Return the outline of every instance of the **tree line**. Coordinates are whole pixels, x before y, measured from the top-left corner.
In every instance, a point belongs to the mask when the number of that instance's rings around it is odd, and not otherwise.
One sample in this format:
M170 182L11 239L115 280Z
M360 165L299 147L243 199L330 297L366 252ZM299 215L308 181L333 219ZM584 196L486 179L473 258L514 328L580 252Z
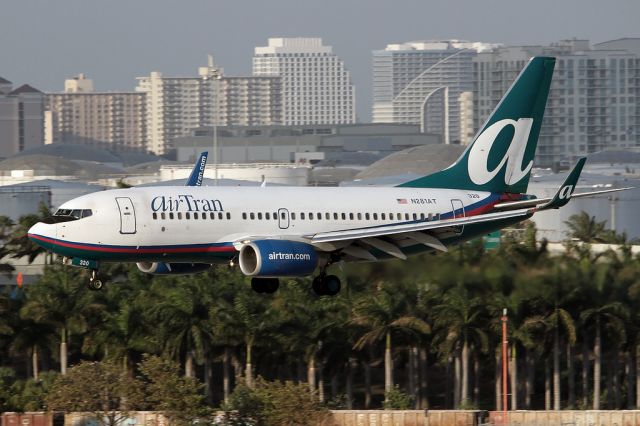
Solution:
M117 366L130 377L137 377L144 357L154 355L179 363L183 375L203 382L202 393L209 406L219 406L234 399L234 392L255 388L257 381L302 384L328 408L460 408L501 409L501 319L503 308L509 313L509 409L618 409L640 407L640 262L627 243L617 249L595 254L588 243L622 240L586 214L570 219L571 239L562 254L549 253L545 240L539 241L531 224L514 236L503 236L500 248L487 252L479 240L440 254L415 257L409 260L335 267L346 285L339 295L318 297L312 292L310 279L285 279L275 295L253 293L247 279L236 269L222 265L192 276L149 276L128 264L105 265L103 271L110 284L100 293L86 290L87 271L51 263L35 284L3 291L0 297L0 410L42 409L48 392L58 376L83 361L105 361ZM19 241L6 245L5 255L36 257L37 247ZM30 220L6 227L3 236L16 235Z

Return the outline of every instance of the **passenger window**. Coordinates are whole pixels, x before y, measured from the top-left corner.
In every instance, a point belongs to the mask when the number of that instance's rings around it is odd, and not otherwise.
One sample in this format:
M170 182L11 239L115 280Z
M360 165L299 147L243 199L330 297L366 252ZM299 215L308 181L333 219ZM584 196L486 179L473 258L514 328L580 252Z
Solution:
M373 213L373 219L376 220L378 219L378 217L377 213Z
M193 218L196 219L198 219L198 213L196 212L193 213Z
M420 219L423 220L425 219L425 214L423 213L420 214Z
M333 213L334 220L338 220L338 213Z
M169 213L169 219L172 220L174 219L174 215L171 211L171 213Z
M207 216L206 213L202 213L201 215L201 219L206 220Z
M250 218L251 220L255 220L255 215L252 211L250 214Z
M177 213L177 218L180 219L182 219L182 213L180 212Z
M322 214L320 213L317 214L317 219L320 220L322 219Z
M260 212L256 214L258 215L257 216L258 220L262 220L262 213Z
M242 215L243 220L246 220L247 219L247 215L246 212L243 212Z
M269 212L266 212L265 214L265 218L266 220L270 220L271 217Z
M393 220L394 219L394 215L393 213L389 213L389 220Z
M344 213L341 213L341 218L343 221L346 220L346 213L342 212Z
M152 215L153 219L156 220L157 218L157 214L155 211Z
M185 214L185 219L188 219L186 220L190 219L190 214L191 213L187 212Z
M164 212L162 212L161 214L161 218L163 221L166 217Z
M210 219L214 220L215 218L215 214L212 212L210 212Z
M300 218L301 220L305 220L305 213L303 212L300 213Z
M365 213L365 218L366 220L370 220L370 215L369 213Z
M227 212L226 214L226 218L230 220L231 219L231 215L230 212ZM222 213L219 213L220 218L222 218Z
M273 212L273 219L276 220L278 219L278 215L277 212Z
M358 220L362 220L362 215L361 213L357 213L357 218Z
M295 213L291 213L291 219L294 220L296 219L296 215Z
M349 218L350 220L354 220L354 215L353 213L349 213Z
M410 216L409 213L405 213L405 220L408 220L406 221L410 220Z
M328 213L325 213L325 219L328 220L330 219L330 213L326 212ZM337 218L337 213L336 215L336 220Z
M413 213L413 220L417 220L417 214L415 213Z
M309 215L309 220L313 220L313 213L310 212Z

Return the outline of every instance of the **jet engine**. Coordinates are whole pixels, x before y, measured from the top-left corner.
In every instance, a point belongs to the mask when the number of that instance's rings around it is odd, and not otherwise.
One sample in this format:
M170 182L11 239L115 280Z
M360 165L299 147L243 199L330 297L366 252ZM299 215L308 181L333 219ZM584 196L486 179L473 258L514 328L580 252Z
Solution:
M269 277L280 277L307 276L312 274L318 265L318 255L312 245L301 242L282 240L257 240L246 244L241 247L239 255L239 263L241 271L246 275L250 276Z
M197 273L205 271L210 268L211 264L191 263L175 263L153 262L140 262L136 264L139 270L145 273L157 275L184 275Z

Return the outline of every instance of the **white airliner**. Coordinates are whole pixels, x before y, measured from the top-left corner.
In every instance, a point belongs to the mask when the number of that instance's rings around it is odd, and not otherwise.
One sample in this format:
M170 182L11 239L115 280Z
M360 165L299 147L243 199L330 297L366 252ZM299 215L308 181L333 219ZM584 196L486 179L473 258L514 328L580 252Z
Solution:
M335 262L366 261L400 258L427 251L446 251L449 245L466 241L527 219L537 211L564 206L572 197L593 195L622 189L572 194L585 160L581 159L552 199L539 199L525 194L527 187L555 62L555 58L537 57L530 61L481 129L471 145L453 165L444 170L395 187L364 188L256 187L200 187L206 159L201 156L186 187L167 186L109 190L80 197L63 204L53 216L33 226L28 237L38 244L62 256L65 262L93 270L89 288L98 289L104 285L97 277L99 262L135 262L141 271L153 274L183 274L201 272L215 263L238 264L242 273L252 277L252 288L258 292L271 293L279 287L278 277L316 275L312 287L318 295L336 295L342 286L337 276L325 274L327 267Z

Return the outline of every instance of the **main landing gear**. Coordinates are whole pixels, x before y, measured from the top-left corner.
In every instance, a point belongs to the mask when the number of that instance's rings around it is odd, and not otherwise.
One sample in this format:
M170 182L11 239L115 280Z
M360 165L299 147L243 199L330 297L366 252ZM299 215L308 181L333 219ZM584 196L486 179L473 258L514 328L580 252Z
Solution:
M341 281L337 276L333 275L326 275L323 271L320 275L314 278L312 283L312 287L315 293L319 296L325 295L330 296L334 296L338 294L341 288Z
M91 273L91 277L87 285L88 289L93 291L97 291L102 289L104 286L103 282L99 279L98 280L97 271L92 269Z
M279 278L263 278L255 277L251 279L251 287L255 292L260 293L271 294L278 290L279 286Z

